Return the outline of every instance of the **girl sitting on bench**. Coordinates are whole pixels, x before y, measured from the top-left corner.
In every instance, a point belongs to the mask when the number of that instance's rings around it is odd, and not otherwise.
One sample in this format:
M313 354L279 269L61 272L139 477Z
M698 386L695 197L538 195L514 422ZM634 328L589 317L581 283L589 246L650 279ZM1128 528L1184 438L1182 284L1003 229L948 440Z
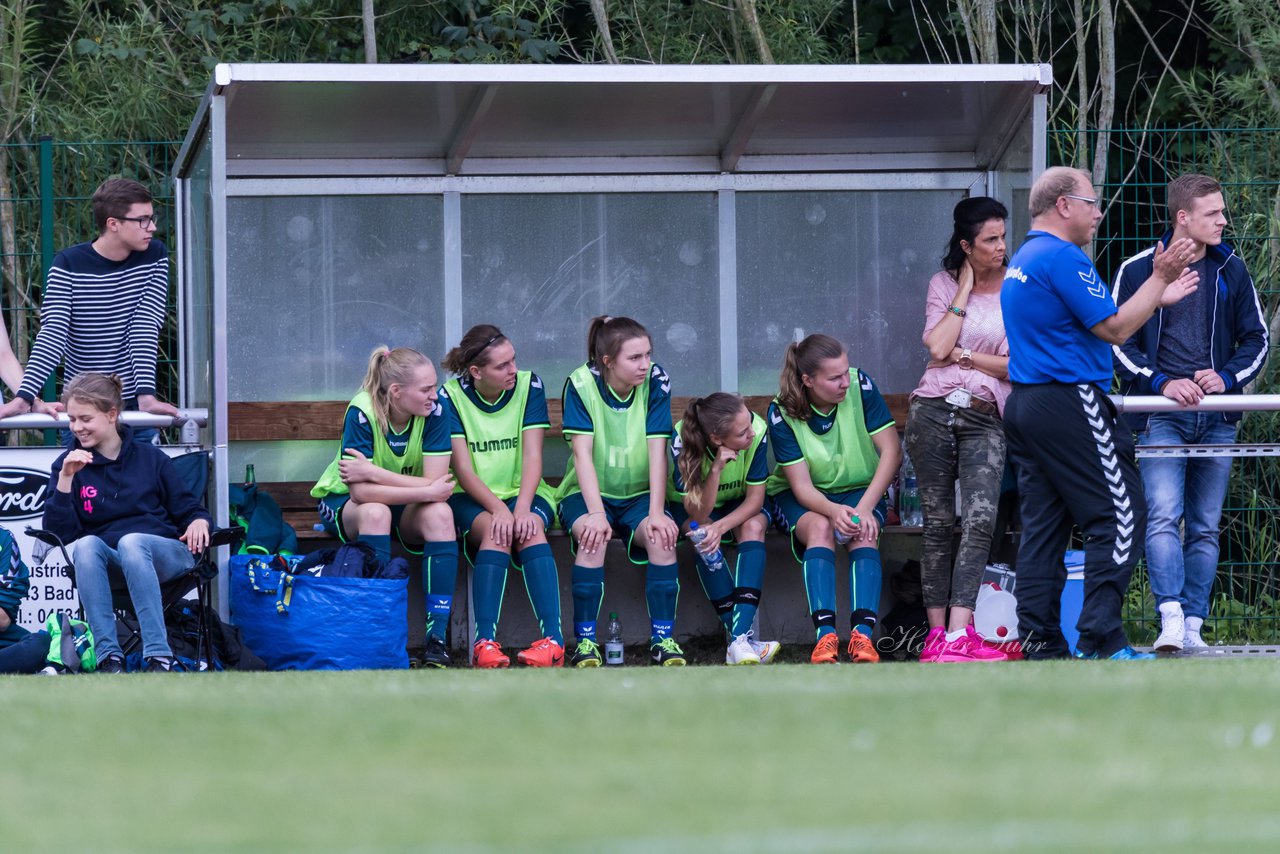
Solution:
M318 511L327 532L345 542L354 539L368 544L383 563L390 559L392 530L409 552L422 554L423 585L426 596L426 648L424 662L431 667L447 667L451 664L446 637L457 573L458 553L451 510L447 502L455 486L449 471L450 451L448 399L438 394L437 375L431 360L414 349L379 347L372 352L361 391L352 399L346 411L341 448L310 493L319 500Z
M472 327L442 361L442 366L457 376L446 383L444 394L451 402L452 467L459 486L449 500L458 533L474 551L473 597L475 617L472 662L475 667L508 667L509 660L495 640L509 561L519 568L543 637L516 657L526 666L551 667L563 665L564 655L557 568L544 532L554 520L553 491L542 481L542 450L549 421L543 383L537 375L517 369L514 344L495 326L484 324Z

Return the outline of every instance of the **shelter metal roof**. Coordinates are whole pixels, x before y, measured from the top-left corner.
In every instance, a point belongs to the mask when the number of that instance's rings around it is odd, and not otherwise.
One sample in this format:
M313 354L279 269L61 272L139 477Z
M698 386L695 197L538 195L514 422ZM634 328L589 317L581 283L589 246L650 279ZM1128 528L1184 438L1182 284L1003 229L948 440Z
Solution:
M353 65L226 64L217 66L209 96L225 100L228 175L471 175L645 172L765 172L894 169L987 169L1026 123L1032 97L1046 91L1051 81L1048 65L813 66ZM202 122L208 97L192 131Z

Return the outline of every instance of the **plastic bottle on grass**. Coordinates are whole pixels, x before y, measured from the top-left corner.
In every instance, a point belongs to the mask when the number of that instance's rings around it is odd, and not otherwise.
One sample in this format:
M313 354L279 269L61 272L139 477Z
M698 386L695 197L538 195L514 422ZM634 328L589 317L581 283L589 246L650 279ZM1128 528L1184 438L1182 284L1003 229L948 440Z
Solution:
M709 553L699 553L708 570L713 572L725 569L725 562L721 550L717 548ZM707 532L699 526L697 522L690 522L689 538L695 549L705 541Z
M624 649L622 637L622 628L616 612L611 612L609 616L609 622L606 629L606 637L604 646L605 654L605 664L611 666L619 666L624 664Z

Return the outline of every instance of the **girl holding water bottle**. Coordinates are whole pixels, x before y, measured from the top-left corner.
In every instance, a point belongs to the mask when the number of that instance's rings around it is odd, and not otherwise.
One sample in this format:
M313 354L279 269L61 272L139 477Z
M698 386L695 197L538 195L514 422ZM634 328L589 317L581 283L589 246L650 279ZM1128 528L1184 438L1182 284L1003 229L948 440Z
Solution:
M814 334L786 348L779 392L768 409L768 429L777 465L765 488L792 534L794 551L799 543L807 597L818 641L810 657L813 663L836 663L839 643L835 626L835 547L840 543L849 553L851 635L846 652L853 662L876 662L880 659L871 640L876 625L881 586L881 564L877 541L885 516L885 494L902 458L895 423L873 379L850 366L844 345L828 335Z
M570 374L563 391L563 429L572 451L557 496L561 521L573 538L575 561L572 574L575 644L569 663L577 667L596 667L602 663L596 628L603 592L603 567L606 547L616 525L628 532L628 553L635 564L647 563L645 590L651 625L650 654L652 665L683 666L686 659L673 634L679 588L675 550L679 529L665 509L669 438L671 433L670 381L664 369L652 362L651 340L646 328L632 318L603 316L592 319L588 333L588 361Z
M668 507L678 523L695 544L695 559L701 584L732 639L726 653L726 665L771 663L781 645L776 642L755 642L751 628L760 602L765 563L764 539L770 520L763 508L768 474L767 433L763 419L749 410L740 395L718 392L691 401L673 434L672 449L674 460L668 491ZM727 535L738 546L734 570L729 572L719 548Z

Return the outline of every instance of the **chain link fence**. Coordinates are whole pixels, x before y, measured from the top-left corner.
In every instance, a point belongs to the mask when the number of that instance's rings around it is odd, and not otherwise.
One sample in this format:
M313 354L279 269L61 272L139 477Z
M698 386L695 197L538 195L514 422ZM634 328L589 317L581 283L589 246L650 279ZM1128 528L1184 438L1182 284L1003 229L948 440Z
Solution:
M1097 267L1110 282L1123 260L1149 247L1170 226L1165 199L1166 184L1180 173L1199 172L1213 176L1223 184L1229 222L1226 238L1250 269L1271 333L1271 350L1265 370L1247 391L1259 394L1280 393L1280 315L1280 130L1273 128L1211 128L1143 129L1117 128L1109 132L1109 156L1105 178L1099 188L1107 208L1094 248ZM1277 607L1280 560L1280 457L1248 457L1235 462L1220 535L1220 568L1211 598L1211 615L1204 628L1207 641L1229 644L1280 644L1280 611ZM1125 608L1131 639L1140 644L1153 642L1159 628L1144 567L1133 580ZM1273 443L1280 434L1280 412L1247 412L1237 435L1240 443ZM1060 131L1050 135L1050 150L1057 163L1079 164L1075 151L1093 151L1097 134Z
M1277 348L1277 309L1280 302L1280 128L1111 129L1107 174L1100 188L1108 210L1094 247L1098 268L1110 279L1123 260L1146 247L1168 227L1163 195L1168 180L1185 171L1201 171L1223 182L1231 221L1228 239L1250 267L1272 331L1272 350ZM171 172L179 142L67 142L45 139L37 143L0 145L0 269L4 273L0 307L17 356L24 364L35 334L44 277L56 249L96 237L88 202L96 186L113 174L137 179L152 189L161 218L159 236L174 248ZM1227 643L1280 643L1279 579L1280 561L1280 458L1245 458L1235 463L1221 536L1221 562L1206 636ZM1158 629L1145 572L1136 574L1125 609L1131 635L1136 642L1152 641ZM170 401L177 398L175 299L171 293L168 321L162 334L158 377L160 394ZM1077 163L1076 151L1093 152L1097 132L1051 131L1049 148L1056 163ZM1238 434L1241 442L1274 442L1280 427L1280 413L1249 413ZM1250 390L1255 393L1280 393L1280 367L1273 351L1265 371Z

